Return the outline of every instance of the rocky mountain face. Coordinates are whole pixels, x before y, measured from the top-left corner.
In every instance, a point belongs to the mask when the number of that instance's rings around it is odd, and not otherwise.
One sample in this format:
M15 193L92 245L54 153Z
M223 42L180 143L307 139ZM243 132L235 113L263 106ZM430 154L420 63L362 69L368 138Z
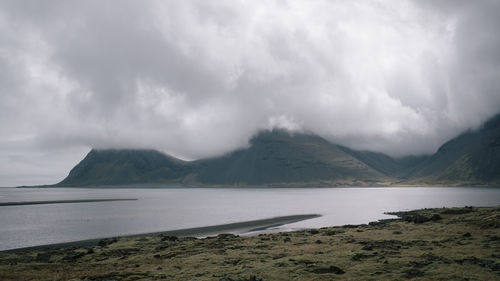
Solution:
M284 183L331 183L376 182L381 182L389 180L386 176L343 150L338 146L330 143L321 137L278 130L260 133L251 140L249 148L236 151L222 157L198 161L196 177L199 182L217 184L249 184L254 185Z
M482 126L478 130L466 132L451 140L442 145L435 154L419 164L408 177L408 181L415 182L432 183L437 184L441 183L445 184L457 182L465 184L479 184L500 183L500 115L497 115Z
M309 134L289 132L284 130L262 131L250 140L250 146L219 157L188 162L177 159L154 150L92 150L69 174L58 186L90 186L138 184L158 184L173 183L209 185L281 185L316 186L321 185L368 186L402 184L449 185L492 185L500 183L500 114L486 123L478 130L466 132L442 145L435 154L426 156L411 156L400 158L393 158L381 153L366 151L358 151L331 143L321 137Z
M118 185L142 183L165 182L178 181L183 179L186 175L190 173L192 168L188 163L168 156L160 152L153 150L91 150L83 160L72 169L67 177L56 185L63 186L78 186L101 185Z

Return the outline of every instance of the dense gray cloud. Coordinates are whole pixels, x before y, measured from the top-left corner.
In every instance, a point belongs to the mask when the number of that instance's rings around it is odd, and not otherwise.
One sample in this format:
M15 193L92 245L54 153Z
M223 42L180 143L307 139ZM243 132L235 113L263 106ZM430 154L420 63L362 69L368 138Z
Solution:
M446 140L469 128L473 128L500 111L500 70L499 1L217 1L0 1L0 185L51 183L62 179L90 148L155 148L185 159L194 159L218 155L247 145L249 138L259 130L277 127L313 132L334 141L354 148L375 150L395 155L432 153Z

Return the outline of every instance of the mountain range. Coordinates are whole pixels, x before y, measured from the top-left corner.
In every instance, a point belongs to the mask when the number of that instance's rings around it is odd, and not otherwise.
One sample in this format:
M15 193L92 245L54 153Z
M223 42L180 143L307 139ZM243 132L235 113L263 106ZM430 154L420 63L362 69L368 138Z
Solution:
M433 155L413 156L394 158L381 153L354 150L347 147L331 143L320 136L283 130L261 131L251 139L247 148L236 150L223 156L193 161L183 161L154 150L111 149L101 150L94 149L78 164L72 169L67 177L55 186L103 186L145 184L178 184L200 186L206 185L215 186L380 186L405 185L500 185L500 114L487 121L480 129L468 131L442 145Z

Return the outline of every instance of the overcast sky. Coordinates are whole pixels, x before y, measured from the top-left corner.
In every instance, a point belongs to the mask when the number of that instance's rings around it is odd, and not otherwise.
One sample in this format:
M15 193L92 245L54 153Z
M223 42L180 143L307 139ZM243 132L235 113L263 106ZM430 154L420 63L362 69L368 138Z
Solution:
M278 127L312 132L335 142L355 148L379 151L397 156L409 154L433 153L443 142L470 128L475 128L500 111L500 1L319 1L238 1L234 0L164 1L82 0L38 1L0 0L0 186L54 183L63 179L91 148L154 148L184 159L195 159L218 155L247 145L250 137L260 130Z

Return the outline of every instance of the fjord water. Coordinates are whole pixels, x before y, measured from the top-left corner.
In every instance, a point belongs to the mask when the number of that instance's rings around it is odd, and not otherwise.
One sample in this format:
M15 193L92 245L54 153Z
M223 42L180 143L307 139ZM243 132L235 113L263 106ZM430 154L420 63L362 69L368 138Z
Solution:
M321 214L321 217L276 227L279 230L288 230L349 224L359 224L390 217L385 212L437 207L490 206L500 205L500 188L473 187L399 188L389 188L100 188L46 188L30 189L0 188L0 202L42 201L133 198L138 200L130 201L92 202L61 204L0 206L0 250L105 237L153 232L223 224L281 216L304 214Z

